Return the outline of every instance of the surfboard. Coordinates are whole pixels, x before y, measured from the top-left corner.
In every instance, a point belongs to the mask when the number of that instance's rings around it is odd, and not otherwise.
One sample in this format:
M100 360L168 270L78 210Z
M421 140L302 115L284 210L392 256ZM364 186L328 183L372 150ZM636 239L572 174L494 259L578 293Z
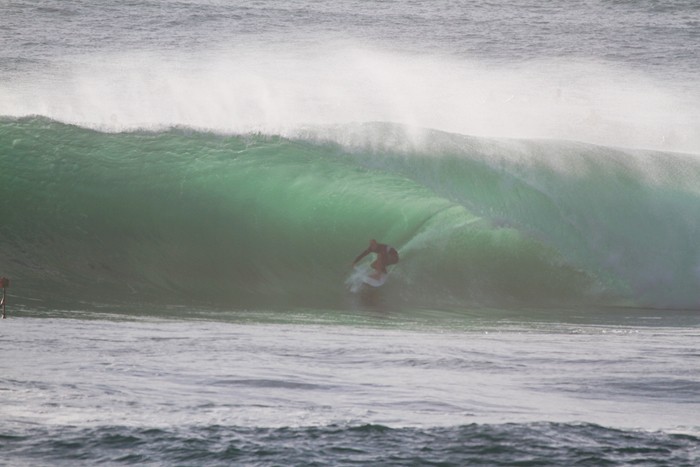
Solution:
M367 275L362 278L362 282L373 287L379 287L383 285L386 281L388 274L383 273L376 277L372 275Z
M376 271L367 265L355 266L354 270L348 278L347 277L346 283L350 290L354 293L358 292L364 285L377 288L377 287L381 287L386 281L388 274L385 273L375 277Z

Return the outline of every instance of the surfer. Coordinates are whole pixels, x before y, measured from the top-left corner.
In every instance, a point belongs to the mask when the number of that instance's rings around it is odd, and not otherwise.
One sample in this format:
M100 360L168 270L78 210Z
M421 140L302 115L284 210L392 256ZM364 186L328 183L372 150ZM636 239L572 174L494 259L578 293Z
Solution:
M379 279L383 275L388 273L386 267L390 265L397 264L399 260L399 256L396 249L388 245L380 243L373 239L372 239L368 248L361 253L352 263L353 268L362 259L370 253L375 253L377 257L374 262L371 263L371 267L376 271L372 275L375 279Z
M0 277L0 286L2 289L2 298L0 301L0 308L2 311L2 319L6 319L6 289L9 285L9 279L8 279L4 277Z

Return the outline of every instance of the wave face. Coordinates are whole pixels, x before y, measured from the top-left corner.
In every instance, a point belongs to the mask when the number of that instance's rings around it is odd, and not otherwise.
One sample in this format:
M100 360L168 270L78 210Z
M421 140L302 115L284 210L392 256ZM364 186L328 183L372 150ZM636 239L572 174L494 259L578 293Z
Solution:
M571 142L475 138L434 131L422 131L419 143L410 127L378 123L319 128L295 139L260 135L235 136L198 132L184 128L155 132L102 133L41 118L1 119L0 124L0 263L18 301L198 303L229 307L352 307L365 296L350 293L345 284L352 260L373 237L396 246L402 258L375 299L400 306L506 306L599 304L694 308L700 304L700 192L700 160L672 153L631 151Z

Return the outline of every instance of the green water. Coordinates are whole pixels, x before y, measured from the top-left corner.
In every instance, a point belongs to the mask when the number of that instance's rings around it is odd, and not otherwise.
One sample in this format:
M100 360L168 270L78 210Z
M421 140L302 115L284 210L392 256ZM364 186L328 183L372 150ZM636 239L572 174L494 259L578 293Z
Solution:
M344 286L352 259L374 238L397 247L402 257L382 291L383 302L425 307L626 304L691 308L699 303L700 253L696 240L700 224L700 163L688 156L659 153L638 153L569 142L490 140L431 132L420 146L405 148L335 144L315 137L293 140L267 135L220 135L177 129L158 132L103 133L36 118L0 121L0 261L5 275L13 279L12 292L21 300L185 303L252 308L276 306L346 308L358 301ZM403 127L377 124L364 126L392 140L403 138Z

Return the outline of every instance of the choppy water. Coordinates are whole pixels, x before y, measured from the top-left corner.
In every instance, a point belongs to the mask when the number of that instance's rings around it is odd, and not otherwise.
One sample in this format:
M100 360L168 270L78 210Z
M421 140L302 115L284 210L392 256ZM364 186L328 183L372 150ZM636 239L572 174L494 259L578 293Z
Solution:
M178 319L127 318L123 315L74 313L69 319L43 314L3 321L3 409L2 456L10 463L38 465L109 463L301 465L402 464L479 465L591 465L641 463L645 465L695 465L700 459L697 417L700 376L696 367L698 328L697 315L609 311L596 318L585 312L550 312L520 320L507 312L423 312L406 315L380 311L348 313L309 311L218 314L180 309Z
M700 461L697 357L700 268L700 8L695 1L480 2L430 1L249 2L138 0L128 2L15 0L0 4L0 274L10 277L8 319L0 322L0 462L9 465L143 464L158 465L697 465ZM346 286L350 263L372 237L395 245L402 257L381 289L353 293Z

